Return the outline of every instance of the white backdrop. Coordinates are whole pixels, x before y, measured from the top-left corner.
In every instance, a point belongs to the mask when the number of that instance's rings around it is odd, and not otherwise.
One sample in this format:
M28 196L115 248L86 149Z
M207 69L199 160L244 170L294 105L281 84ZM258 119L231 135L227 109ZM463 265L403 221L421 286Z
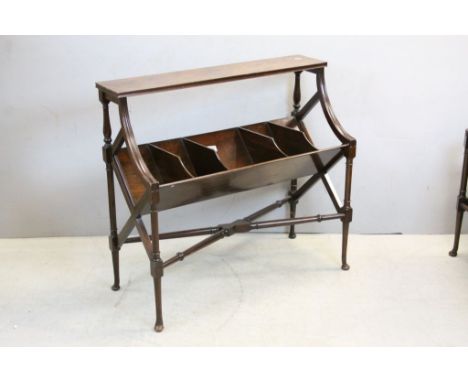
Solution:
M449 233L453 230L462 156L464 129L468 127L468 37L0 37L0 94L1 148L0 176L1 182L0 237L107 235L108 221L104 164L101 157L102 135L101 111L94 85L96 81L280 56L298 53L329 61L326 77L331 101L342 124L358 141L358 153L355 161L352 198L354 217L351 233ZM130 102L132 122L139 141L156 140L229 127L284 116L291 110L292 74L132 98ZM287 184L267 188L263 191L238 194L161 213L161 223L165 230L207 225L230 221L283 196L287 189ZM297 205L299 214L324 213L333 209L320 185ZM317 108L307 119L308 127L322 147L335 142ZM298 226L298 232L339 232L338 222ZM303 75L303 101L314 92L314 78ZM343 182L343 165L331 173L340 192ZM126 218L126 207L121 196L118 201L121 221ZM284 217L286 208L271 215ZM114 132L118 125L114 114Z

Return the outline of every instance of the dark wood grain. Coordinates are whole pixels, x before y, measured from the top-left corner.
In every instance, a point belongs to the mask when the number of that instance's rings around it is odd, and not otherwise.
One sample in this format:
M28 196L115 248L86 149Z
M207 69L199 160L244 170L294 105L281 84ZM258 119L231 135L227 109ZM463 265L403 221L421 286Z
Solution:
M314 154L304 154L292 157L287 157L248 166L234 170L221 172L193 179L189 179L181 181L176 184L161 185L160 189L161 201L157 207L161 211L180 206L244 191L250 190L274 184L288 180L293 176L299 178L315 174L317 170L310 159L310 155L319 155L325 164L330 168L335 164L338 159L343 157L343 149L339 147L333 149L317 152Z
M313 151L318 150L308 141L303 132L294 129L288 128L272 123L268 123L271 133L280 148L288 155L295 155Z
M176 181L183 179L188 179L194 177L185 166L180 157L155 145L149 145L149 148L154 161L155 167L159 168L158 169L160 184L170 183Z
M125 178L128 188L134 201L139 200L143 196L147 189L147 185L143 182L136 165L134 163L131 159L127 148L122 148L114 158L115 161L118 161L119 168L123 169L123 174ZM152 167L153 162L150 154L145 147L140 147L140 151L144 158L146 163ZM157 171L154 167L151 170L153 174Z
M290 56L232 64L182 71L151 75L116 80L96 82L96 87L113 98L119 98L137 95L152 92L164 91L176 89L244 79L248 78L265 76L302 70L307 70L319 68L326 66L327 62L299 55Z
M154 143L153 144L175 155L181 159L183 163L186 168L192 175L196 174L195 170L189 156L188 155L183 139L173 139Z
M233 169L242 167L253 163L248 151L246 148L242 139L239 135L237 129L227 129L219 131L188 137L193 141L210 148L216 151L220 160L227 169Z
M273 138L247 129L241 128L239 131L246 146L252 158L255 163L259 163L272 160L282 158L287 156L278 146Z
M271 122L264 123L254 124L244 128L264 135L270 136L274 141L281 151L288 155L294 155L314 151L316 149L307 139L303 132L293 129Z
M184 142L190 157L195 169L197 175L200 176L211 174L224 171L227 169L223 164L217 154L216 151L189 139L184 139Z

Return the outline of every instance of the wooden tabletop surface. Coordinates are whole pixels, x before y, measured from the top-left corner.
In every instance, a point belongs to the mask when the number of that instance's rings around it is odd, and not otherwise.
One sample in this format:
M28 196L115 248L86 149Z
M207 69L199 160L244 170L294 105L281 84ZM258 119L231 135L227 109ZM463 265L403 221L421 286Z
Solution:
M190 70L143 76L124 79L97 82L95 87L115 98L120 98L147 93L190 87L237 80L271 75L302 70L307 70L314 69L326 66L326 62L319 60L299 55L245 62Z

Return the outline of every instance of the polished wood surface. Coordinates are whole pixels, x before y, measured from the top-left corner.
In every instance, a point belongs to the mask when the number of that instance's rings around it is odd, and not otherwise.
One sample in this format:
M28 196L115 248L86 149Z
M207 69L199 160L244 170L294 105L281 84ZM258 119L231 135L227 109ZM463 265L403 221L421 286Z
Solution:
M327 94L324 77L325 62L301 56L290 56L237 64L98 83L99 97L103 110L103 131L104 137L103 156L106 166L110 224L109 246L111 250L114 276L113 291L120 289L119 251L125 243L142 242L150 263L150 271L153 278L156 320L154 328L158 333L164 329L162 313L162 279L165 268L228 236L252 230L289 225L289 238L295 239L294 225L340 219L342 223L341 269L348 270L347 247L349 228L353 213L351 206L351 185L353 162L356 152L356 140L343 129L333 111ZM137 143L130 120L127 97L133 95L277 74L294 72L293 111L289 117L201 134L142 144ZM212 226L160 233L159 213L164 210L247 190L255 189L288 180L292 181L287 196L237 220ZM296 204L318 181L322 181L336 212L311 216L296 217ZM334 147L323 149L317 148L303 120L318 103L321 107L325 118L332 131L340 142ZM159 240L199 235L209 235L204 239L166 259L161 256ZM327 173L342 158L346 158L346 165L343 204L339 199ZM114 177L118 181L130 213L119 231L117 227ZM314 76L317 88L315 93L301 108L301 73ZM113 142L109 113L109 102L117 103L121 126ZM290 206L289 218L259 221L261 217L287 204ZM151 231L148 232L143 218L144 214L150 214ZM139 237L129 237L135 227ZM309 177L300 185L298 178Z
M344 145L326 150L316 150L301 132L267 122L241 127L222 130L199 135L148 144L140 145L139 150L149 169L159 183L160 200L156 208L160 211L237 192L258 188L291 179L314 175L321 168L314 164L320 159L320 166L330 169L344 153ZM146 188L143 181L138 175L138 171L129 158L128 150L123 147L115 158L119 170L127 180L129 190L134 200L138 200L144 195ZM283 152L279 147L284 147L288 153ZM187 171L187 167L193 168L194 172ZM177 155L187 152L187 156ZM142 213L150 213L147 208ZM165 146L169 151L160 148Z
M151 75L116 80L96 82L96 87L113 98L119 98L137 95L145 93L162 91L210 84L244 79L248 78L272 75L276 74L321 68L326 66L327 62L299 55L290 56L232 64L182 71Z

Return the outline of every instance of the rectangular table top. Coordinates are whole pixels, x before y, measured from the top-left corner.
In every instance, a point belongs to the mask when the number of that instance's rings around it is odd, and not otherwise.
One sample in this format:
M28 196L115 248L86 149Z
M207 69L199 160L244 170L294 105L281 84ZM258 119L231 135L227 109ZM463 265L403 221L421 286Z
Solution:
M315 69L327 66L327 62L299 55L260 60L217 66L174 72L151 75L115 80L97 82L96 87L113 98L120 98L153 92L164 91L183 88L238 80L298 71Z

